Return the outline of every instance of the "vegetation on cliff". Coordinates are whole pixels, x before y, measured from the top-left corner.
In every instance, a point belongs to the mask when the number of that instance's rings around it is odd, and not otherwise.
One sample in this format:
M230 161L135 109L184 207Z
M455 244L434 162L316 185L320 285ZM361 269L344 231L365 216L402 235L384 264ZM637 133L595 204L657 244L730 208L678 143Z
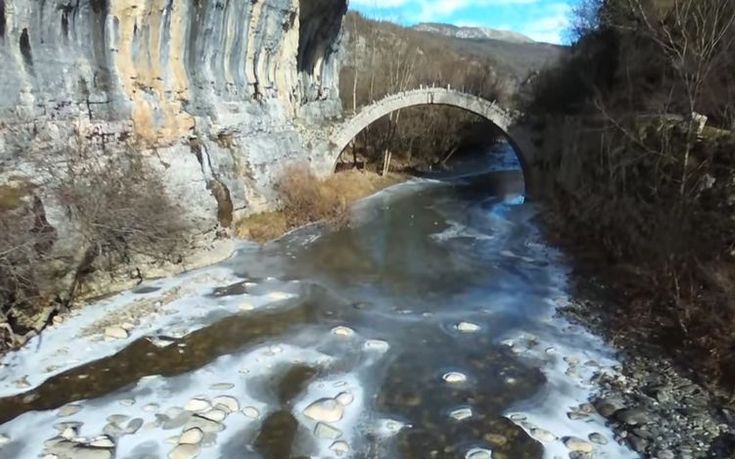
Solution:
M605 265L604 280L628 295L609 316L613 334L636 332L664 344L677 357L702 371L709 383L721 382L732 389L735 379L735 245L735 151L733 99L735 95L735 4L727 0L586 0L576 12L573 31L577 40L570 55L557 67L544 72L537 81L528 109L549 126L565 117L573 135L563 140L563 148L539 166L555 180L547 192L551 206L550 219L565 240L575 242L584 253L594 256L596 266Z
M22 180L0 187L0 350L20 345L50 323L55 315L67 308L80 294L85 295L85 282L93 278L110 277L124 266L133 266L143 258L152 263L177 262L190 232L182 218L182 210L167 198L160 177L147 168L140 154L131 147L124 153L101 156L84 147L64 152L64 156L52 155L36 159L34 165L39 175L39 185ZM40 187L45 190L44 199L54 201L75 223L75 240L59 241L58 231L48 222L54 217L47 214L35 190ZM71 245L73 256L60 258L53 248L56 242ZM125 273L125 277L135 277L137 273Z

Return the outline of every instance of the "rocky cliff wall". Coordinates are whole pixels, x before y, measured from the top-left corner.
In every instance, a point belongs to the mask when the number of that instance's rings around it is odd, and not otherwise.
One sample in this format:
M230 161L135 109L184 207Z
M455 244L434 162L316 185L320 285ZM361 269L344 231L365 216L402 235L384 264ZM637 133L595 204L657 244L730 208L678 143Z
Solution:
M286 161L320 162L318 125L341 115L338 82L342 22L347 0L0 0L0 194L9 192L14 199L0 199L0 211L25 205L53 227L56 235L53 256L78 257L82 246L72 212L49 190L50 168L63 175L70 161L92 157L102 158L134 151L164 184L165 190L192 228L208 238L240 215L260 211L274 204L273 179Z
M200 218L217 216L209 209L218 203L205 188L208 181L218 179L228 188L234 210L250 211L268 201L272 172L285 157L309 159L310 151L295 125L319 122L339 114L337 86L341 20L346 8L345 0L42 0L0 0L0 164L4 173L19 169L19 165L37 153L61 155L83 142L113 151L118 143L132 144L144 155L154 155L172 193L181 197L188 194L199 207ZM193 150L191 139L198 139Z

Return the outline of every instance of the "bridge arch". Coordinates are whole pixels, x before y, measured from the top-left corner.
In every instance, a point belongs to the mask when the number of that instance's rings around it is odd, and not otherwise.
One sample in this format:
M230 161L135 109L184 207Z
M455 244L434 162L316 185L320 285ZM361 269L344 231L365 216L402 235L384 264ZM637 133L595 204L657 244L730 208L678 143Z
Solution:
M379 119L395 111L406 108L424 105L442 105L456 107L478 115L491 123L500 129L514 149L528 183L528 161L515 140L511 136L509 132L514 122L514 117L495 102L486 99L449 88L441 88L427 87L393 94L362 108L357 114L346 120L335 128L330 138L333 147L330 159L333 171L341 154L360 132Z

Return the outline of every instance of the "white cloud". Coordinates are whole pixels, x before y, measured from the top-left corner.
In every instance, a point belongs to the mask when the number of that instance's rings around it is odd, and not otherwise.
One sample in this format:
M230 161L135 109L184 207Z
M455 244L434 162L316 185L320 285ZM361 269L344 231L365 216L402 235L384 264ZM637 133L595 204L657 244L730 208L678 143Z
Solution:
M558 44L562 42L562 34L569 24L569 18L570 8L568 4L560 3L547 6L548 12L546 17L527 23L520 32L537 41L552 43Z

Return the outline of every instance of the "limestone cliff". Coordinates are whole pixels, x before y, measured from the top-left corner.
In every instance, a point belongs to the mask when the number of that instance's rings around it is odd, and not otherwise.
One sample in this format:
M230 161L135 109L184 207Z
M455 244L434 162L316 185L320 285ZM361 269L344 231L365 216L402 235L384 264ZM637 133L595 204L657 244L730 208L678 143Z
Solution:
M35 152L62 151L70 146L70 139L79 138L114 149L116 142L133 140L143 154L153 153L176 172L169 174L171 191L194 193L191 181L205 182L216 177L229 189L235 210L255 206L269 189L268 176L273 164L285 157L308 157L309 153L293 124L303 120L311 122L338 115L337 70L341 20L347 6L343 0L55 0L0 0L0 123L0 164L4 173L17 168L19 162ZM198 137L212 167L202 165L189 153L191 137ZM194 202L216 204L205 190Z
M321 162L313 127L340 115L341 107L337 93L342 19L346 11L346 0L0 0L0 189L29 191L16 205L34 203L57 234L54 251L61 255L81 245L76 235L74 218L57 197L47 191L45 172L38 167L39 161L62 171L72 152L82 149L102 157L133 149L165 184L165 192L173 198L190 225L203 235L230 224L238 215L256 212L273 204L273 177L286 161Z

